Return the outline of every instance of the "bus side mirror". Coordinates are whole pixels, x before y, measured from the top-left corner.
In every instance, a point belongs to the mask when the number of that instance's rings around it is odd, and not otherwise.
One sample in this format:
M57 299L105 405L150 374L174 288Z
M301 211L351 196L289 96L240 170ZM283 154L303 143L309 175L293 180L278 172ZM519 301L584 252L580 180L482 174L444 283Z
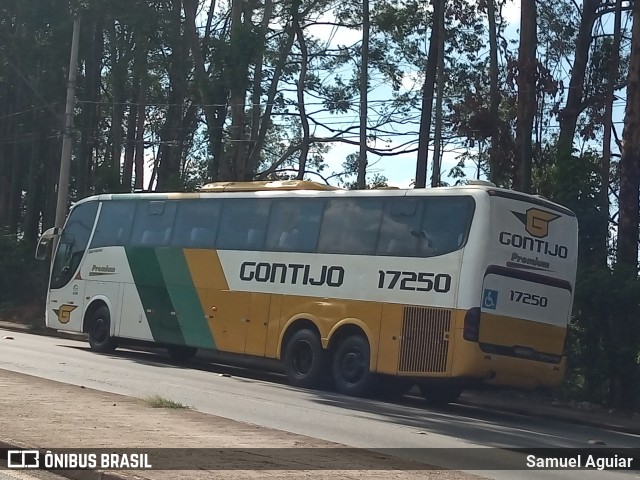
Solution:
M52 240L56 238L59 234L61 229L57 227L52 227L45 231L40 238L37 245L35 256L36 260L42 260L46 259L47 254L49 247L52 243Z

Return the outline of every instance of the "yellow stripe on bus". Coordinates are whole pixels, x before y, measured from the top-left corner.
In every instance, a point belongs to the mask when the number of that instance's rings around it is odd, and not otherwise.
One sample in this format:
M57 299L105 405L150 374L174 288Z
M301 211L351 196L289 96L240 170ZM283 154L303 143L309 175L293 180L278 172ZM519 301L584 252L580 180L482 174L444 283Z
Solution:
M197 289L204 307L203 295L205 289L214 290L218 291L229 289L217 252L213 250L197 249L185 249L184 254L188 264L192 277L194 285Z

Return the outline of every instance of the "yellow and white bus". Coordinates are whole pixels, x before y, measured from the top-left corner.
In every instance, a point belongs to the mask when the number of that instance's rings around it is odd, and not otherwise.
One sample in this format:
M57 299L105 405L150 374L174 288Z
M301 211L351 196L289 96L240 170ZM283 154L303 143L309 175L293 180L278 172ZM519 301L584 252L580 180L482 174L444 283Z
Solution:
M577 255L577 220L571 211L546 199L485 185L430 189L349 191L307 182L210 183L198 193L157 193L103 194L75 203L62 230L50 229L40 238L39 253L51 238L58 238L47 299L46 324L53 329L87 333L92 350L110 352L121 342L149 342L167 349L173 357L187 359L200 348L281 360L292 385L316 388L330 379L339 392L363 396L385 379L401 379L406 385L417 384L428 399L436 404L455 400L462 389L483 384L527 388L559 385L566 366L565 341L574 291Z

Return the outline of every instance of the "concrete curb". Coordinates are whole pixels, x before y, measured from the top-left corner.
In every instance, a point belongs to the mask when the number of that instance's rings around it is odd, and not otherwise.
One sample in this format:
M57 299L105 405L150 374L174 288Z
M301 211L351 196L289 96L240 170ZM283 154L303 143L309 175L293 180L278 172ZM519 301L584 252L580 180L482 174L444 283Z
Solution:
M98 470L51 470L44 468L39 468L38 471L45 471L73 480L141 480L147 478L134 475L130 475L108 471ZM21 444L18 442L10 442L0 439L0 449L21 449L38 450L42 451L43 449L29 445ZM31 469L21 469L20 471L28 473Z

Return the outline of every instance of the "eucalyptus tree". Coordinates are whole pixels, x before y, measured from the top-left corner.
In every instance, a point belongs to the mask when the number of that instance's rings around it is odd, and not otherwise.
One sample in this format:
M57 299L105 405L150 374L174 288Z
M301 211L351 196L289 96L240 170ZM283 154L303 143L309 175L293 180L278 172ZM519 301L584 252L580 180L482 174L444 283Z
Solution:
M13 236L23 231L28 241L35 241L40 223L48 226L52 224L55 211L55 186L58 176L57 168L60 152L60 137L66 85L66 69L60 65L68 65L71 31L73 19L69 14L68 5L52 2L41 5L36 10L29 2L9 1L0 5L0 117L0 228L6 227ZM24 215L26 205L28 215Z
M535 0L522 0L521 5L519 53L518 58L518 89L517 112L516 145L516 162L514 174L514 189L530 193L531 187L531 177L532 137L533 121L536 109L536 81L537 59L536 55L537 43L537 13Z
M627 81L627 93L622 142L622 156L620 162L620 182L617 251L615 268L628 283L638 284L638 251L640 214L638 198L640 186L640 2L635 1L633 5L632 15L633 21L629 70ZM640 348L640 335L638 335L638 306L637 297L631 296L633 308L621 313L625 319L618 324L620 344L618 367L614 373L613 396L616 404L628 407L632 405L636 394L640 393L632 387L637 379L638 371L637 359Z

